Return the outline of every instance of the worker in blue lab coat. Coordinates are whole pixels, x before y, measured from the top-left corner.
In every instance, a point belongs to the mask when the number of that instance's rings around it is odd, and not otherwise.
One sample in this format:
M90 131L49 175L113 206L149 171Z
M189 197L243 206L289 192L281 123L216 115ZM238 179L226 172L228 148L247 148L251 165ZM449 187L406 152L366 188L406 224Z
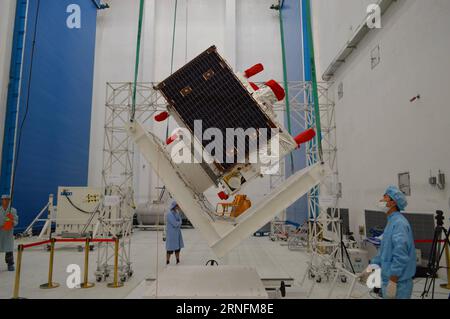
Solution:
M14 246L14 237L13 232L14 228L18 223L18 216L16 210L10 206L10 195L2 195L1 199L2 203L0 210L0 252L5 252L5 260L8 267L8 271L14 271L14 258L13 254Z
M400 213L407 207L407 201L405 196L396 186L389 186L378 205L379 209L386 213L388 221L383 234L380 247L377 256L371 260L371 264L365 272L370 272L377 266L381 267L382 291L383 298L388 299L410 299L412 294L413 286L413 280L416 270L416 254L411 226L405 217Z
M170 264L170 258L173 253L175 253L176 259L177 264L180 263L180 252L184 245L183 239L181 231L182 220L181 213L181 209L175 201L170 204L169 211L167 215L166 224L166 249L167 253L166 258L166 264Z

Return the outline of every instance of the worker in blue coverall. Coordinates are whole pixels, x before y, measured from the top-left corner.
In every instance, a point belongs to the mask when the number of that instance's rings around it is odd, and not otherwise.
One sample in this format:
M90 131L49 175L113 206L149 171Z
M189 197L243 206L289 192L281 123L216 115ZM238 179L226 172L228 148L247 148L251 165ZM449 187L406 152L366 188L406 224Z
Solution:
M13 254L14 248L14 234L13 236L14 227L17 226L19 219L16 210L10 206L10 195L2 195L1 199L0 216L0 252L5 252L5 262L7 263L8 271L15 271L14 262L14 258Z
M181 231L182 219L181 214L181 210L176 202L172 202L169 207L169 211L167 215L166 224L166 249L167 253L166 258L166 264L169 264L171 255L175 253L176 259L176 263L179 264L180 262L180 252L184 245L183 239Z
M381 267L382 291L383 298L388 299L410 299L412 294L413 286L413 280L416 270L416 254L411 226L407 220L402 214L407 205L407 201L405 196L396 186L389 186L378 205L379 209L386 213L388 221L383 234L380 247L377 256L371 260L371 265L367 268L366 272L370 272L378 266Z

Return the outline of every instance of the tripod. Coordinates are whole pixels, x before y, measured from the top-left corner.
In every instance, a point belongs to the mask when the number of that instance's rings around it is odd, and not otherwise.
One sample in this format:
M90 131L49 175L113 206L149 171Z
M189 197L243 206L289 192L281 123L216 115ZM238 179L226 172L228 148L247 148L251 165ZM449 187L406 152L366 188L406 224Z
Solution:
M344 266L344 262L345 264L344 253L353 274L355 274L356 273L353 266L347 247L345 245L343 238L343 221L341 218L339 222L340 236L340 245L341 261ZM335 256L336 258L336 254L339 252L336 252Z
M429 258L427 276L423 292L421 298L423 299L429 295L430 289L432 293L432 299L434 299L435 285L435 280L437 276L437 273L440 268L440 262L447 245L450 247L450 241L449 237L450 233L450 229L446 230L444 227L444 217L442 211L437 211L435 217L437 226L436 226L433 239L430 256ZM441 247L442 240L445 244ZM442 235L444 235L444 240L442 239Z

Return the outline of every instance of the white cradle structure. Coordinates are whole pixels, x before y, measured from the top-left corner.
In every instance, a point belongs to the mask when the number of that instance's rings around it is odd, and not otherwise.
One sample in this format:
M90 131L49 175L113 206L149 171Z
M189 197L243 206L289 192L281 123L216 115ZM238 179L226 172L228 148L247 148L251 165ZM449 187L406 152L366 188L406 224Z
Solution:
M211 47L155 88L161 91L168 104L167 111L155 116L156 121L164 121L171 115L184 131L163 141L138 121L132 119L127 130L142 154L151 165L167 189L177 202L194 227L200 232L218 257L222 257L241 242L269 222L277 215L315 187L332 172L321 162L306 168L289 177L262 200L237 218L231 219L220 218L214 214L214 209L203 193L208 189L217 186L219 198L226 199L261 177L265 167L261 158L256 162L247 162L253 155L268 154L272 168L277 166L284 157L294 151L302 144L315 137L315 132L310 129L293 138L276 119L272 104L284 98L284 91L274 80L269 81L261 88L248 81L249 77L263 70L262 65L257 65L243 74L235 74L217 51L215 47ZM203 127L201 133L215 125L223 132L229 127L246 129L256 126L258 135L261 127L271 129L272 133L265 145L255 150L250 147L244 157L246 161L222 164L212 152L205 152L205 142L200 140L194 126L195 120L204 120L207 125ZM202 161L187 163L178 161L173 158L182 144L195 158L200 151ZM230 150L223 144L224 154ZM237 154L237 146L233 150Z

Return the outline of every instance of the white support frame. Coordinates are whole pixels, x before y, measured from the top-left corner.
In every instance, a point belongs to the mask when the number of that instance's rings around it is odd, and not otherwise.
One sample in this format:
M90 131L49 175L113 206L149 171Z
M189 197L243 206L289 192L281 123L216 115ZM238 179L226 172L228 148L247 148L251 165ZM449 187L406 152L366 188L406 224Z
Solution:
M113 165L119 165L119 172L124 172L125 179L121 189L127 189L132 199L133 195L133 166L132 158L133 150L127 137L123 136L124 131L128 130L139 147L144 156L151 164L171 193L179 202L181 197L187 203L179 205L186 207L195 207L196 212L203 212L202 217L194 214L186 214L195 227L201 228L208 242L216 252L218 256L223 256L243 239L247 237L269 222L278 214L292 204L316 185L330 172L319 164L312 165L304 170L292 176L286 182L283 175L271 176L270 182L272 192L260 203L252 208L233 222L216 222L210 206L203 194L196 194L189 187L188 183L177 174L171 175L175 170L168 156L165 152L163 143L155 136L147 132L140 124L136 122L128 126L132 87L131 83L108 83L107 110L105 125L105 153L104 168L102 173L105 186L108 172L114 171ZM141 122L147 122L155 112L166 110L166 104L163 98L154 90L152 83L138 83L137 119ZM311 84L307 82L293 82L289 84L292 97L292 109L298 116L293 118L306 129L311 121L311 104L307 102ZM307 147L307 156L313 153L314 144ZM279 104L275 106L274 111L283 110L283 106ZM120 124L112 124L115 120L119 120ZM184 189L179 194L177 188ZM290 185L293 191L285 185ZM186 187L177 187L184 184ZM121 137L117 138L119 132ZM273 211L277 212L274 216Z
M320 183L330 173L324 165L318 163L293 175L256 205L251 207L247 212L235 219L234 223L226 223L219 220L215 220L212 207L202 194L197 194L190 186L189 182L181 173L177 167L172 161L168 152L161 140L151 133L138 121L129 124L129 132L142 154L153 167L158 175L191 222L203 235L212 249L219 258L224 256L241 242L273 219L279 211L287 208L312 188Z

